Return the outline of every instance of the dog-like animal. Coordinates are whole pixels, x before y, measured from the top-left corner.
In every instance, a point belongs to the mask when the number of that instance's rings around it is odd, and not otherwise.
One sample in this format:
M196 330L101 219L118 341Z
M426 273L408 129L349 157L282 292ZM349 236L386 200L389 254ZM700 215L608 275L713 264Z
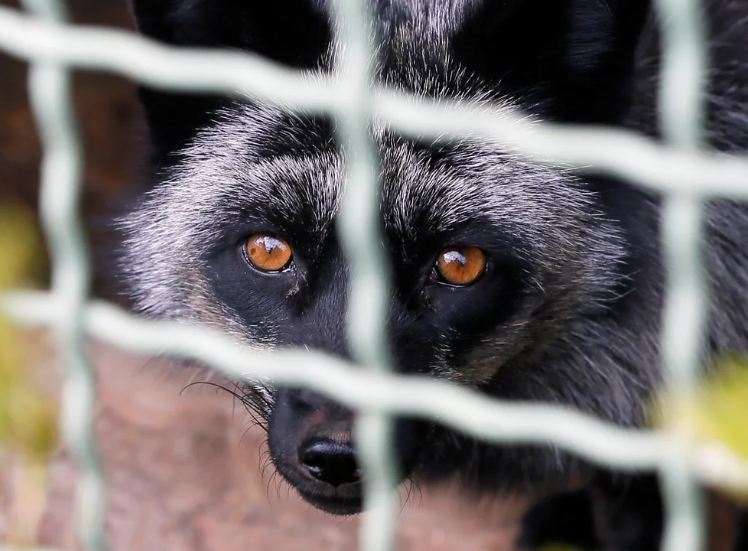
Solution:
M381 222L392 263L392 291L388 329L397 371L449 380L501 399L563 404L629 428L646 424L646 402L661 380L659 346L665 272L659 242L660 198L631 185L608 178L583 176L566 167L532 164L507 148L473 139L440 142L406 139L374 120L371 129L381 157ZM349 358L345 334L349 269L334 228L344 182L344 161L331 120L257 102L217 96L194 96L142 89L152 146L149 190L121 221L126 235L121 267L137 309L150 316L210 324L257 348L306 347ZM656 137L657 31L648 0L371 0L378 39L376 82L421 97L472 100L541 121L627 127ZM429 481L458 476L466 488L488 493L517 488L548 496L575 481L583 491L552 498L529 514L521 544L530 547L552 536L593 544L609 551L657 549L662 517L656 484L648 477L625 477L601 471L552 446L489 446L430 422L401 419L396 422L396 449L402 475ZM250 51L314 76L335 71L337 49L328 6L321 0L134 0L134 13L143 34L173 45L219 47ZM271 459L280 473L310 504L337 515L361 510L361 474L351 433L352 412L306 389L249 387L245 391L267 424ZM735 202L717 201L708 205L705 254L711 306L704 351L708 357L748 350L748 208ZM711 0L707 6L711 36L707 134L710 149L742 153L748 146L748 4L738 0Z

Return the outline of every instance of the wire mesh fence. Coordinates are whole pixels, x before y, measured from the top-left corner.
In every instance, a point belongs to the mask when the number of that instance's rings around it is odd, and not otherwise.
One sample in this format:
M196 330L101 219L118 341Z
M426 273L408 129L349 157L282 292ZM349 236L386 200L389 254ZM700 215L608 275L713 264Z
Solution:
M521 443L553 443L598 464L617 469L658 471L662 477L666 506L665 551L697 551L704 539L698 482L726 482L748 486L739 469L711 468L684 425L666 432L625 430L571 410L549 405L500 402L436 380L417 380L390 374L385 327L388 270L378 226L377 153L367 128L374 116L408 137L480 136L510 146L537 162L567 163L585 171L615 176L665 194L663 236L669 276L662 347L667 386L686 396L694 394L705 309L704 278L700 261L703 200L715 197L748 198L748 159L710 155L700 149L706 56L702 13L698 0L659 0L663 39L662 87L659 105L665 145L622 130L585 128L531 123L479 105L425 100L370 86L373 43L369 17L363 0L337 0L332 6L344 54L338 78L311 82L296 73L251 54L170 48L128 33L67 25L64 4L58 0L24 0L30 15L0 7L0 50L30 62L30 95L44 149L41 202L42 223L53 255L53 284L50 293L15 292L4 297L4 307L18 323L53 327L66 371L62 420L64 438L81 468L77 529L85 550L105 550L105 485L92 431L96 382L84 349L84 338L93 337L131 351L149 354L172 354L200 361L230 376L306 386L361 412L355 427L366 478L367 515L361 533L361 548L370 551L393 549L397 513L390 441L393 414L423 415L487 441ZM141 319L88 297L90 270L78 208L82 152L70 100L70 69L113 71L155 88L246 96L336 118L341 142L346 144L348 180L340 217L340 236L353 266L348 334L355 359L369 369L352 371L343 361L317 353L294 351L262 353L242 348L226 336L205 328Z

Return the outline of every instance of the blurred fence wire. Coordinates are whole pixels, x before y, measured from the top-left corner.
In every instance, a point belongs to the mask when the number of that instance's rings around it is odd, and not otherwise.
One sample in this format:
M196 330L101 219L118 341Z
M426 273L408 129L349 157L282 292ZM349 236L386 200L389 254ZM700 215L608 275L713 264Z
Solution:
M703 201L715 197L748 198L748 158L713 156L700 150L705 66L705 33L699 0L658 0L664 45L660 113L666 144L656 143L623 130L535 124L481 106L415 98L369 86L372 62L371 23L364 0L336 0L332 7L345 54L339 80L309 79L252 54L169 48L130 33L68 25L62 0L23 0L29 15L0 6L0 50L30 62L30 95L44 149L40 215L52 255L53 279L49 293L14 292L4 296L3 307L17 323L54 328L66 374L63 401L62 435L81 468L77 530L85 550L104 551L105 484L93 434L95 378L83 345L86 335L138 353L180 355L208 364L230 376L307 386L361 411L356 429L367 474L366 501L372 514L366 515L361 533L361 548L370 551L394 549L397 509L394 499L390 438L392 414L413 414L433 418L472 435L494 442L553 443L596 463L618 469L659 471L664 483L667 523L663 551L697 551L703 547L704 535L698 481L748 488L745 474L729 454L697 446L686 424L663 431L628 431L563 407L499 402L436 380L418 380L390 374L385 331L387 264L378 233L377 154L366 127L376 115L404 135L418 137L482 136L510 147L538 162L567 163L585 171L616 176L665 194L663 236L669 276L662 350L667 385L680 395L694 396L705 310L705 285L700 261ZM73 68L114 72L156 88L250 96L290 108L334 116L347 151L349 180L340 217L341 238L353 262L349 333L355 358L370 369L352 371L340 360L312 352L282 351L266 354L241 348L227 337L203 328L140 319L89 297L90 270L78 206L82 152L70 99L70 72Z

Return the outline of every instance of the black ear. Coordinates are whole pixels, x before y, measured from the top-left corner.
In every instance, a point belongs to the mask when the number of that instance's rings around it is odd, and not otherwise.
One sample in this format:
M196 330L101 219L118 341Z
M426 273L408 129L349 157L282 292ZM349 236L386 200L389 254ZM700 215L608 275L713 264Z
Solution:
M637 45L649 12L649 0L482 0L476 10L467 17L452 43L454 57L467 68L494 85L500 93L508 94L535 110L540 109L544 115L563 121L609 123L618 122L629 102Z
M328 16L320 0L132 0L132 7L139 30L145 35L171 45L228 48L252 52L294 68L311 69L318 65L328 49L332 35ZM191 138L198 129L209 122L212 113L226 100L222 98L171 93L144 88L141 92L154 148L153 155L158 167L168 164L172 153Z

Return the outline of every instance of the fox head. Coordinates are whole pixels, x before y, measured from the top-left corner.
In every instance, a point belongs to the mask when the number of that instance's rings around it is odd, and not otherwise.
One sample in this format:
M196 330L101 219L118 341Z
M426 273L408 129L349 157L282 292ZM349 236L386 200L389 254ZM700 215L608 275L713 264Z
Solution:
M508 148L475 139L432 141L406 139L374 119L371 130L380 155L381 223L391 261L392 277L388 329L397 372L438 377L505 399L563 403L629 426L639 421L642 396L653 384L657 315L650 295L659 293L656 255L648 243L655 226L647 197L620 183L581 177L566 167L532 164ZM137 309L155 317L195 321L217 327L255 348L304 347L350 359L346 333L348 263L334 230L345 182L345 158L334 136L334 120L250 100L182 95L147 89L141 91L153 144L151 188L121 222L127 236L121 264ZM623 124L632 95L636 45L646 14L645 0L376 1L372 3L379 39L375 78L382 85L422 97L473 100L542 121ZM242 1L232 0L134 0L134 11L142 33L174 45L223 47L251 51L314 76L335 70L336 45L328 8L319 0ZM348 514L361 510L361 476L351 431L354 412L303 388L247 387L267 425L271 456L278 471L308 502L331 513ZM477 486L565 477L578 463L553 448L484 446L427 421L397 420L396 447L402 476L442 477L457 474Z

